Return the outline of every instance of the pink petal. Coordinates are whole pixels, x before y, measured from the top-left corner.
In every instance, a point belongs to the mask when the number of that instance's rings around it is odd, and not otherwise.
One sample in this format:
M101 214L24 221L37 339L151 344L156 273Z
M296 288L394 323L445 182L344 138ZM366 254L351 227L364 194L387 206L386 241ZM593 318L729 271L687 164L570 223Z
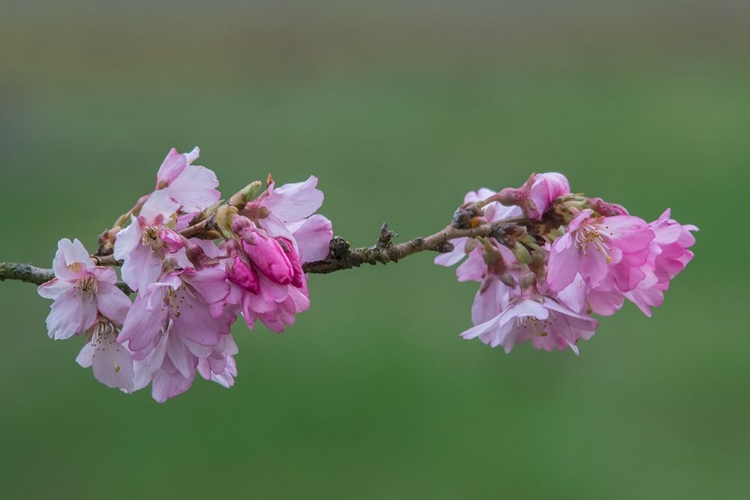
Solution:
M571 233L567 233L554 241L551 247L549 258L547 279L551 291L556 293L564 289L572 283L578 271L580 257L578 251L573 244Z
M106 282L100 282L98 286L98 292L96 296L96 304L99 311L116 325L122 325L132 304L128 296L113 284Z
M152 395L153 399L160 403L164 402L168 399L183 393L190 388L194 379L194 373L187 379L173 367L169 369L162 369L154 373L152 384Z
M171 217L179 208L181 204L171 198L169 190L171 188L158 190L152 193L144 204L138 217L142 224L151 225L156 224L160 224Z
M126 392L134 392L134 387L133 380L135 376L133 365L133 359L127 349L114 341L114 335L110 334L100 336L96 335L92 341L92 369L95 377L98 381L111 388L119 388Z
M318 180L315 176L311 176L307 181L300 183L296 183L286 184L269 192L268 197L264 200L263 204L266 208L270 209L275 216L284 221L295 221L300 220L313 214L323 204L324 193L316 188Z
M118 260L125 260L129 258L131 253L141 244L141 240L144 230L139 220L135 217L131 217L131 224L122 230L117 234L114 249L114 257Z
M325 259L328 255L330 242L333 237L332 222L325 217L319 214L315 214L310 217L293 233L299 252L301 262L305 263Z
M41 297L55 300L63 293L75 285L69 282L60 280L54 277L53 279L39 286L37 290Z
M171 182L183 171L187 164L186 156L177 152L176 148L172 148L161 165L157 173L157 190L166 187Z
M167 350L167 354L170 360L183 377L190 378L194 371L197 363L197 358L193 356L183 343L179 339L178 335L170 335L168 341Z
M180 175L171 183L167 189L171 198L175 200L182 206L182 210L189 213L202 211L220 199L221 195L219 191L215 189L220 184L214 172L202 166L188 165Z
M83 302L80 297L76 288L72 287L61 294L50 307L51 310L46 320L49 337L58 340L66 339L77 333L80 333L81 324L83 319Z
M88 270L95 267L88 253L79 240L75 239L72 243L69 239L65 238L58 241L58 249L55 257L53 261L53 270L57 278L63 279L69 281L75 281L86 276Z
M466 257L465 248L467 242L470 238L461 238L450 241L454 246L454 248L451 252L440 254L434 259L434 263L442 266L449 267L457 263Z
M150 307L150 295L139 296L132 305L125 319L122 330L118 338L118 342L122 343L128 340L128 346L131 351L141 351L148 347L152 346L157 334L161 331L167 320L168 314L168 306L164 304L162 300L155 300L153 306L155 307ZM157 290L154 294L157 294L157 299L161 299L161 292Z
M162 270L162 262L160 258L156 256L148 246L139 245L124 261L121 272L123 280L133 291L144 290L150 285L158 280Z

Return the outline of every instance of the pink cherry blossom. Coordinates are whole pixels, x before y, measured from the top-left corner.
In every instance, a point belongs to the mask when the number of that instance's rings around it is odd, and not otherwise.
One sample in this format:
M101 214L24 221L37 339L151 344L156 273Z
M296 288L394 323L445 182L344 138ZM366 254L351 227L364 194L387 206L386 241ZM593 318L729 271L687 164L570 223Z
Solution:
M461 334L464 339L478 338L484 343L494 347L502 345L507 354L517 345L530 340L534 348L547 350L571 348L578 355L577 343L579 339L587 340L593 336L598 325L597 321L588 315L577 313L558 302L554 298L536 293L524 293L511 300L507 307L502 307L503 298L499 299L501 305L498 309L490 300L485 307L492 312L500 310L498 314L466 331ZM477 310L472 315L477 319L482 319L490 315Z
M649 226L656 236L651 243L648 261L641 269L647 277L635 288L625 293L625 297L638 306L641 311L647 316L651 317L651 307L657 307L662 305L664 298L664 293L669 287L670 281L683 270L693 257L693 252L687 249L695 243L695 239L691 232L699 229L693 225L682 225L670 218L670 211L668 208L657 221L651 222Z
M597 288L608 279L612 282L623 292L634 289L646 276L639 268L647 261L649 244L654 238L654 233L642 219L630 216L594 217L592 210L583 210L570 223L565 234L556 239L551 246L549 260L547 281L552 292L559 292L572 283L578 272L586 284L593 288Z
M143 388L152 383L152 398L161 403L184 392L191 387L197 371L203 378L216 382L225 387L232 387L237 371L234 356L239 351L230 333L222 334L215 346L207 346L195 343L179 334L173 321L169 321L160 331L155 340L155 347L144 357L135 361L135 376L134 385L136 390Z
M234 318L229 315L218 314L211 306L222 302L229 292L229 285L226 280L226 274L222 269L208 268L198 271L189 268L170 271L138 295L124 323L118 342L126 342L135 359L141 360L156 348L157 336L171 324L170 329L175 334L189 341L191 345L212 347L218 343L222 335L228 334Z
M166 190L160 190L153 193L144 204L139 215L131 217L131 224L118 233L114 248L114 255L116 259L123 260L122 275L123 281L132 289L138 291L155 282L162 272L162 262L166 253L178 246L174 243L181 238L166 226L174 217L180 205L170 197Z
M61 239L58 244L58 250L53 262L55 278L39 287L38 292L42 297L54 299L47 321L48 335L54 339L66 339L75 334L80 334L92 328L99 318L103 316L116 324L121 325L131 304L127 296L116 287L117 275L113 269L96 266L79 240Z

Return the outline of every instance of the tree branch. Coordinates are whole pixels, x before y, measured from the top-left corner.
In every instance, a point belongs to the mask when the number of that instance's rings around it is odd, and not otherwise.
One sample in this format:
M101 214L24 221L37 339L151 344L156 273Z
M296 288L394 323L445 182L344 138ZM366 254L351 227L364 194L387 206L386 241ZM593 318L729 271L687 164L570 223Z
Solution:
M305 272L313 274L326 274L359 266L366 264L375 265L379 263L386 264L390 262L396 262L410 255L424 251L434 251L440 253L446 253L454 250L450 240L465 237L487 237L496 232L499 226L495 224L486 224L471 228L458 228L451 225L436 233L427 237L418 237L406 242L395 244L391 243L391 239L394 235L388 228L387 224L383 224L377 244L369 247L351 248L349 242L339 237L334 237L330 244L329 256L323 260L306 263L302 266Z

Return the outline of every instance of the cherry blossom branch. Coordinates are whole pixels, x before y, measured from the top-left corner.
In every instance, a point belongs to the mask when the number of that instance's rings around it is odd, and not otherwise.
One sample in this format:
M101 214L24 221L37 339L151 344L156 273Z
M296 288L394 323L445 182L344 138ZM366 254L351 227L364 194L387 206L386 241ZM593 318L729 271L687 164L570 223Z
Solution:
M364 264L375 265L398 261L411 255L425 251L433 251L439 253L445 253L453 250L452 240L465 237L484 237L493 236L499 239L514 229L521 219L509 219L489 224L484 224L474 227L456 227L468 223L464 221L467 208L458 211L453 223L436 233L426 237L417 237L405 242L395 244L391 241L397 235L388 228L388 223L383 224L376 244L372 246L353 248L345 238L335 237L330 241L330 253L326 259L303 264L303 268L306 273L315 274L327 274L360 266ZM53 270L23 263L1 262L0 267L0 281L9 280L17 280L40 285L54 278ZM215 223L212 217L187 228L180 233L184 236L199 237L215 232ZM97 254L91 256L97 265L108 266L118 266L122 263L116 260L112 253L103 255ZM116 285L126 293L132 293L128 286L121 282ZM473 207L467 210L472 211Z
M360 266L364 264L376 265L380 263L385 264L398 261L413 254L425 251L434 251L440 253L446 253L454 250L450 240L465 237L488 237L499 228L499 224L486 224L471 228L461 228L450 225L438 232L427 237L418 237L406 242L394 244L391 241L395 234L389 230L387 223L382 226L379 238L375 245L368 247L351 248L350 243L342 238L336 237L331 241L329 256L323 260L306 263L302 266L305 272L313 274L325 274Z

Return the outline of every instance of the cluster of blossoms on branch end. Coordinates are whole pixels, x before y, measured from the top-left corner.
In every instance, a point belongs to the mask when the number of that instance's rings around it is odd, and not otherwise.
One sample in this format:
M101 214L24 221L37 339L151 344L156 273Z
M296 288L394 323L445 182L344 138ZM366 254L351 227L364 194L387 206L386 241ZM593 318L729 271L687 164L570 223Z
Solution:
M100 236L98 250L92 258L79 240L61 239L53 264L55 278L39 287L39 295L54 300L47 321L49 337L63 340L79 334L87 341L76 360L82 367L91 367L96 378L106 385L130 393L151 385L153 398L160 403L185 391L192 385L196 374L229 388L238 372L234 358L238 351L230 327L240 315L251 329L258 320L279 334L295 322L295 315L309 308L307 280L301 264L325 258L333 235L331 221L316 213L324 199L314 176L304 182L277 187L269 175L266 189L258 195L262 185L257 180L222 204L216 175L207 168L193 164L200 152L197 148L185 155L171 149L158 171L155 190L142 198L107 231ZM135 294L133 302L117 285L117 272L100 264L121 265L122 282Z
M505 188L497 193L488 189L468 193L454 218L454 225L461 227L487 226L491 229L486 236L456 239L451 252L436 257L435 264L451 266L466 258L457 269L458 280L481 282L472 307L472 327L461 334L464 339L478 339L493 347L502 346L508 354L515 345L530 341L533 347L547 350L571 348L577 355L579 339L591 339L598 325L592 314L611 315L621 308L626 299L636 304L645 315L651 316L651 308L660 306L671 281L694 256L688 248L696 242L691 232L697 230L696 226L680 224L671 218L669 208L656 221L649 223L632 215L622 206L570 192L568 180L560 173L533 174L521 188Z

